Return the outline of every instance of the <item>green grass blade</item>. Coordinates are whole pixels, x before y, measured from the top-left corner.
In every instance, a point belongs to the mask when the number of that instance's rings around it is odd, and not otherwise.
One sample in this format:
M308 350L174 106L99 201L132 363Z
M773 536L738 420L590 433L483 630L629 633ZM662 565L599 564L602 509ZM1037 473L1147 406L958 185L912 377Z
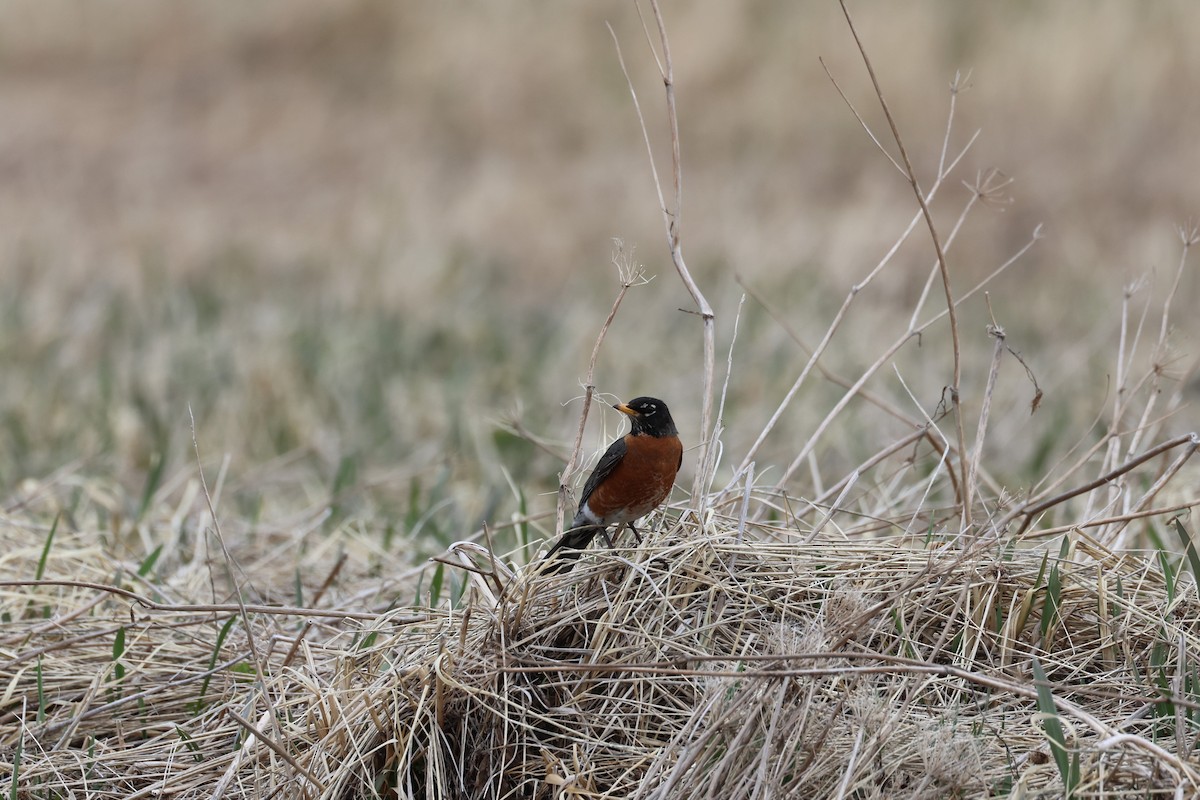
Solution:
M521 520L516 527L516 531L522 552L529 553L530 537L529 526L526 521L528 518L528 510L526 494L522 488L518 488L518 513Z
M41 552L35 575L35 580L42 580L44 576L49 554L54 540L61 517L61 513L56 515Z
M423 594L422 595L424 580L426 575L426 571L422 570L418 577L417 585L415 591L415 596L412 605L419 608L422 604L422 600Z
M43 546L35 572L35 580L43 580L48 559L61 517L61 511L54 519ZM12 621L12 614L5 608L0 614L0 621L7 623ZM32 598L27 603L23 611L19 612L19 617L29 614L30 607L34 605ZM43 608L44 617L49 618L52 613L48 605Z
M1159 564L1163 577L1169 605L1173 605L1176 597L1177 575L1177 569L1175 564L1173 564L1169 555L1164 549L1157 550Z
M90 736L88 738L87 761L86 759L87 766L84 772L84 781L92 779L96 766L96 757L95 753L96 747L96 741L94 737Z
M21 761L23 742L23 736L19 736L16 743L13 755L13 767L9 795L9 800L16 800L18 796L17 789L20 772Z
M204 754L192 738L180 727L176 724L175 730L180 740L192 755L193 760L197 763L203 763L204 759Z
M193 705L193 713L198 713L203 709L205 696L212 677L211 672L214 668L218 660L220 652L224 642L238 618L232 615L220 629L206 670L211 674L206 675L201 684L199 695Z
M1166 631L1159 631L1165 639L1155 643L1151 649L1150 656L1149 682L1167 702L1156 704L1153 710L1156 717L1174 717L1174 704L1168 700L1172 696L1171 685L1171 674L1173 663L1171 646L1165 641Z
M1035 587L1040 586L1046 571L1048 563L1048 552L1044 552L1038 573L1032 585Z
M415 476L410 479L408 502L406 511L404 524L405 530L411 534L417 523L420 517L420 484L418 478Z
M109 693L113 698L120 697L122 683L125 676L125 667L121 659L125 653L125 638L126 630L124 625L116 631L112 650L113 672L112 686L109 687Z
M1064 732L1045 673L1038 659L1034 658L1032 662L1032 669L1036 680L1037 700L1038 707L1043 715L1042 724L1050 743L1051 751L1066 789L1066 797L1072 797L1078 781L1078 761L1073 771L1072 762L1067 750Z
M1200 553L1198 553L1190 534L1183 525L1180 517L1175 517L1171 521L1179 537L1181 542L1193 575L1194 582L1200 587Z
M46 699L44 690L43 667L42 657L39 655L35 666L38 706L37 715L36 720L40 723L44 722L45 718Z
M1054 623L1059 617L1059 610L1061 606L1061 575L1057 562L1050 569L1047 579L1045 601L1040 628L1041 635L1045 637Z
M146 480L135 520L140 521L144 516L153 501L155 495L162 484L168 459L165 447L155 452L151 467L147 474Z
M352 454L346 454L340 459L331 489L331 496L328 516L323 527L327 532L333 530L346 516L345 500L346 495L356 482L358 473L358 458Z
M435 570L431 580L429 596L429 606L433 608L437 607L440 602L444 579L444 564L439 563Z
M138 568L137 573L140 577L146 577L154 568L163 550L163 545L159 544L141 563Z

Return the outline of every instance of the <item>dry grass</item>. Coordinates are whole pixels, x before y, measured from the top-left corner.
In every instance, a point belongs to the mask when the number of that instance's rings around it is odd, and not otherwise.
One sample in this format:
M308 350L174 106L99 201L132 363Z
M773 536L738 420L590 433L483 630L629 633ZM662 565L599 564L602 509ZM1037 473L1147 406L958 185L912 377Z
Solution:
M837 797L1180 797L1200 793L1200 608L1195 528L1197 439L1186 411L1194 373L1194 229L1169 234L1194 203L1195 156L1184 95L1197 50L1178 41L1197 13L1185 2L1132 11L1117 3L1021 11L927 3L867 5L854 13L896 118L883 120L838 14L789 4L702 3L668 12L683 143L663 132L659 73L626 6L611 14L659 163L669 253L652 252L660 237L641 135L597 8L567 14L454 7L401 12L381 1L259 3L243 12L126 0L125 13L103 21L20 0L21 36L0 32L0 99L13 121L0 136L10 172L0 191L11 239L0 238L0 367L0 780L3 797ZM653 518L645 544L589 554L568 576L538 575L535 551L556 532L554 474L612 436L604 417L567 405L600 327L583 394L649 391L669 399L692 450L676 502ZM893 122L908 146L898 177L858 125L880 134ZM614 284L604 250L614 232L642 245ZM814 57L820 53L858 115L847 112ZM674 308L712 306L705 326ZM976 75L941 90L958 66Z
M1177 576L1167 581L1155 560L1113 553L1079 530L1066 538L1060 555L995 537L966 542L941 528L886 534L857 514L839 513L819 536L800 523L746 524L726 515L667 522L640 549L601 553L564 577L483 561L468 595L446 608L372 611L362 597L333 597L290 612L250 608L251 629L244 628L236 606L210 607L210 586L151 585L95 549L88 534L57 534L45 573L118 584L157 603L153 608L96 585L9 585L6 607L19 613L5 628L3 760L19 769L19 796L201 797L222 786L228 796L415 797L709 797L897 797L1056 796L1063 791L1030 666L1036 658L1045 671L1071 758L1078 759L1077 797L1172 796L1200 788L1191 754L1200 736L1200 690L1195 677L1200 611L1193 584ZM4 528L5 573L32 574L40 552L26 546L28 527ZM905 513L892 530L910 527Z

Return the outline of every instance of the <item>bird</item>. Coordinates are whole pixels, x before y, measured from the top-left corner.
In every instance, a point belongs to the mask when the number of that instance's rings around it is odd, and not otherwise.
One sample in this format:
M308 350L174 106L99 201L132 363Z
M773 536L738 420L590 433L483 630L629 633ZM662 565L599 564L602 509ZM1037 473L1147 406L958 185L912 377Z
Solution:
M627 524L637 537L633 523L662 504L669 496L682 461L683 446L666 403L657 398L642 396L625 403L615 403L613 407L630 418L631 430L610 445L585 483L578 508L570 527L544 557L545 572L553 574L569 571L582 552L599 532L611 543L607 532L608 526Z

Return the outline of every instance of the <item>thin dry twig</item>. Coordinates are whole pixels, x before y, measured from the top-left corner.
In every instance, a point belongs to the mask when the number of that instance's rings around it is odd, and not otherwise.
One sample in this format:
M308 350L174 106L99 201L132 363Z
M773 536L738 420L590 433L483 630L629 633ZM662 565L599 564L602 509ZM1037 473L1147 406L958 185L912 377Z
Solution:
M283 616L322 617L336 619L353 619L363 621L377 621L385 615L375 612L365 612L342 609L324 609L313 606L291 606L242 603L234 604L200 603L164 603L155 601L148 597L118 586L94 582L58 579L25 580L0 580L0 587L24 587L53 586L91 589L119 596L152 610L180 614L220 614L239 613L244 609L247 614L257 614ZM427 620L427 613L404 618L388 617L392 621L405 624Z
M975 445L969 461L971 468L967 478L971 485L966 496L972 496L977 494L975 483L978 467L982 459L983 449L990 413L992 400L996 385L1001 359L1006 346L1005 341L1006 335L1003 329L994 323L989 326L988 332L994 339L993 354L983 396L975 439Z
M658 64L664 88L672 152L673 195L671 203L667 203L657 169L648 129L615 32L609 26L621 68L631 94L645 143L664 222L668 248L677 273L696 306L703 325L703 378L701 420L697 462L698 466L694 480L692 495L695 510L700 511L706 495L703 488L709 484L709 476L713 469L713 412L715 377L715 315L708 301L692 277L683 256L681 231L682 219L682 177L681 140L676 107L673 66L665 23L657 0L649 0L658 31L662 58Z
M213 500L204 473L197 437L194 416L189 404L188 409L193 447L199 478L209 513L213 532L220 546L226 568L233 583L239 614L247 639L248 647L256 668L256 682L261 692L262 701L265 705L264 723L269 721L274 729L282 730L275 715L275 705L268 682L268 662L256 644L255 635L243 597L243 589L238 580L237 574L239 569L234 560L225 541ZM223 780L214 790L213 800L220 800L226 785Z
M602 345L622 303L629 289L648 282L643 271L630 254L626 253L623 242L617 238L611 261L617 269L620 287L608 315L602 324L591 353L584 389L583 404L571 453L566 465L560 474L556 514L556 535L561 536L565 529L565 522L568 511L569 485L579 467L583 437L595 388L594 379L596 365Z
M972 508L971 487L968 482L970 471L967 455L965 430L960 400L961 366L961 351L955 301L952 290L947 262L940 237L929 210L925 194L921 188L897 125L885 99L879 82L866 50L859 36L844 0L839 0L844 15L869 75L878 100L890 127L904 165L904 170L924 217L936 254L944 291L953 351L953 377L949 390L955 413L960 469L964 494L962 501L962 527L965 532L972 525Z
M227 709L226 714L240 725L248 734L264 744L299 773L314 787L320 792L324 792L326 787L323 782L302 765L283 747L278 743L258 730L254 725L232 709Z
M1186 433L1158 445L1087 483L1044 499L1031 499L1010 511L996 526L1003 531L1008 524L1020 517L1023 521L1013 535L1019 537L1025 532L1036 517L1051 508L1059 505L1070 499L1093 491L1109 484L1117 478L1133 470L1139 466L1169 451L1182 446L1187 447L1187 455L1193 453L1200 439L1197 433Z

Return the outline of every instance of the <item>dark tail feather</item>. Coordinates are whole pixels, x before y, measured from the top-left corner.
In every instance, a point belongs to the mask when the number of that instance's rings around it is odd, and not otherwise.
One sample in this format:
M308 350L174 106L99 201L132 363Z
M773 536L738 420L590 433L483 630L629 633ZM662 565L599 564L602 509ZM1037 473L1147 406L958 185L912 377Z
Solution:
M544 566L542 571L548 574L556 574L566 572L573 568L583 549L587 547L595 536L605 530L603 526L585 525L568 530L550 550L543 559Z

